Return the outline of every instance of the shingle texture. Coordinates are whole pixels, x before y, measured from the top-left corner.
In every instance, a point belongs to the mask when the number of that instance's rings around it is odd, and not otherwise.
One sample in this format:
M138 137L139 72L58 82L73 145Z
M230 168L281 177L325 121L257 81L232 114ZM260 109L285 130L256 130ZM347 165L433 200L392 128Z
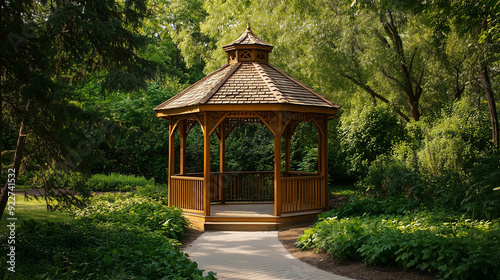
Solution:
M227 47L235 45L260 45L272 47L273 46L258 37L252 32L249 26L248 26L246 30L239 38L227 45L223 46L224 48Z
M231 68L229 65L225 65L184 90L179 93L165 102L156 107L155 110L162 109L180 108L195 105L199 105L201 100L215 87L218 82L220 82Z
M323 97L295 79L273 66L266 63L251 62L226 65L222 67L155 108L155 110L164 110L204 104L217 105L225 104L229 105L238 104L278 104L282 103L298 105L315 106L335 108L339 106Z

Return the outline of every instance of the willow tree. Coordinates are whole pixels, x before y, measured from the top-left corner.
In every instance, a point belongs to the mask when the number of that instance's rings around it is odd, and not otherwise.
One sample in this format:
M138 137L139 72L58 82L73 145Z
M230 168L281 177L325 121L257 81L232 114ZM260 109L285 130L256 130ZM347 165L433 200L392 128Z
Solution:
M193 41L194 33L189 33L193 28L181 28L183 34L192 43L187 46L179 45L187 57L202 57L207 61L206 72L210 72L223 62L220 47L229 42L237 35L237 30L250 22L253 29L258 30L261 37L278 46L273 52L272 63L305 81L312 87L332 98L349 103L354 93L363 92L374 102L382 102L387 104L404 120L419 120L424 111L433 109L436 103L451 101L444 86L427 85L430 79L437 81L449 80L453 73L441 66L432 35L433 29L423 23L425 15L420 13L425 7L424 3L389 1L318 0L314 1L297 0L293 1L273 0L266 1L258 0L241 2L236 0L220 1L204 1L203 8L206 12L205 18L200 18L199 31L214 41L214 46L200 41Z

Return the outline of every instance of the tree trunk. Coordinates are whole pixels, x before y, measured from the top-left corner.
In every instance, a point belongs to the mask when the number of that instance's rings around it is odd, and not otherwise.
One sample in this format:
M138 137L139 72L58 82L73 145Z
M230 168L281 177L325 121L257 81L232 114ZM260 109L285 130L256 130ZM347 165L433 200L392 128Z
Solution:
M410 116L413 120L418 121L421 115L421 113L419 109L419 104L418 100L413 100L413 102L410 102L409 100L410 108Z
M421 86L424 73L424 67L420 72L418 79L412 79L412 68L417 49L415 50L411 56L409 63L408 64L406 58L402 40L399 34L391 12L388 11L389 22L382 22L385 32L391 39L394 51L396 52L399 58L399 66L400 70L403 74L404 81L402 82L397 79L386 74L390 79L397 82L405 92L410 109L410 117L417 122L422 114L419 108L419 100L423 90Z
M26 140L27 134L27 126L24 125L22 122L20 127L18 139L14 156L13 168L15 172L15 178L17 182L20 166L24 151L25 147ZM2 217L7 204L8 198L8 180L4 185L0 199L0 218Z
M498 117L496 109L496 106L494 98L493 91L489 75L487 66L485 66L480 70L484 90L485 90L487 100L490 114L491 127L492 131L492 139L495 149L499 149L500 144L499 139L499 132Z

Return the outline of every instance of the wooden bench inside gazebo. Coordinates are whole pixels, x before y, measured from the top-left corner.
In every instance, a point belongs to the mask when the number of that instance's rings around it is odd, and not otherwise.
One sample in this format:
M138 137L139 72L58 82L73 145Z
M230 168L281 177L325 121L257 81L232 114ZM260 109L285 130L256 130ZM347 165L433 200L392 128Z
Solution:
M268 63L268 56L274 47L257 37L248 26L246 31L235 41L223 47L227 54L227 64L218 69L155 108L157 117L169 120L169 134L168 205L182 208L184 215L196 226L202 229L247 230L273 230L298 222L315 219L319 213L327 209L328 203L327 129L328 120L336 116L339 106L276 67ZM236 126L246 123L262 123L274 134L274 171L230 172L225 171L225 151L226 139ZM314 124L318 133L318 172L295 172L291 170L290 157L290 140L297 126L303 122L309 122ZM200 125L203 133L204 144L203 173L186 173L186 138L191 128L196 125ZM220 146L220 168L217 173L211 170L210 139L213 134L217 136ZM180 158L175 160L175 134L180 134ZM282 169L282 139L284 139L284 165ZM177 161L179 165L179 174L174 174Z

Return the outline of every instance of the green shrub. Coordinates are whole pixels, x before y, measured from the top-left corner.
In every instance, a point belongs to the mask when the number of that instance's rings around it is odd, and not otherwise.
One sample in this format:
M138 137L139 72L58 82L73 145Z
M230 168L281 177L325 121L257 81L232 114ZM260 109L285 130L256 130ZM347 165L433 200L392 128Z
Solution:
M347 166L347 170L350 176L362 178L367 174L369 165L373 161L380 155L389 153L392 149L393 144L398 142L404 135L404 127L398 120L389 107L385 105L381 105L375 107L371 106L352 111L348 114L343 114L339 128L339 137L341 153L344 155L344 161Z
M443 109L440 117L431 122L419 122L419 124L409 124L407 130L412 149L418 154L419 171L429 177L433 177L440 176L448 172L463 172L468 168L491 151L491 133L490 129L489 118L486 112L477 109L469 99L466 98L454 103L450 109ZM410 156L408 159L414 160Z
M161 202L152 198L133 194L109 194L109 193L92 198L89 206L83 209L74 209L72 213L77 217L89 223L106 225L116 227L120 227L124 225L131 230L135 232L156 232L169 238L182 239L185 235L184 230L188 225L188 221L183 217L180 208L167 207Z
M134 190L139 186L154 185L154 179L148 180L142 176L141 177L137 177L133 175L124 175L116 173L112 173L108 175L102 174L96 174L91 177L87 182L89 189L93 191L130 191Z
M460 137L454 136L441 136L434 136L431 138L426 139L424 149L419 153L419 157L421 160L421 170L432 177L441 175L445 172L456 172L463 171L465 167L465 159L468 157L469 149Z
M137 192L116 195L108 194L93 197L87 207L82 209L73 208L70 212L76 217L69 224L30 220L24 222L22 226L16 229L16 272L9 275L10 279L215 279L212 272L205 278L196 263L189 260L187 255L181 252L178 247L179 240L185 236L185 229L189 223L182 215L182 211L178 208L164 206L165 192L160 190L155 197L151 197L156 188L152 186L140 187ZM7 235L0 238L2 244L0 261L6 263ZM10 273L4 269L1 273ZM4 276L0 274L0 278L4 280Z
M494 189L500 187L500 155L493 154L486 158L481 160L466 170L466 173L444 173L443 175L429 179L416 186L420 192L425 193L426 200L421 200L431 207L450 209L465 213L474 218L493 219L500 217L500 191Z
M395 215L367 216L359 216L346 218L330 217L321 220L313 227L305 231L296 244L301 249L319 248L324 250L336 258L342 260L346 259L363 260L367 266L374 265L392 265L397 264L407 268L411 267L432 272L439 278L466 279L497 279L500 274L500 253L498 249L500 245L500 230L498 221L494 222L471 220L459 217L442 212L421 212L405 216Z
M500 218L500 154L494 154L482 160L467 170L469 175L470 175L468 179L463 185L463 198L460 203L460 208L471 215L487 219Z
M406 197L411 197L413 188L419 181L418 175L409 168L407 167L401 162L391 157L385 156L380 156L369 167L367 176L357 184L357 187L365 190L365 193L371 196L382 198L408 196Z
M139 196L155 200L165 205L168 205L168 189L166 186L164 187L156 185L148 185L150 184L143 186L138 186L136 190L136 194Z
M380 200L372 198L368 198L364 199L353 199L348 203L337 209L333 209L319 215L320 220L333 217L344 218L358 216L376 216L385 214L386 215L402 215L411 213L418 209L422 209L420 205L416 201L412 201L406 198L391 198L384 200Z

